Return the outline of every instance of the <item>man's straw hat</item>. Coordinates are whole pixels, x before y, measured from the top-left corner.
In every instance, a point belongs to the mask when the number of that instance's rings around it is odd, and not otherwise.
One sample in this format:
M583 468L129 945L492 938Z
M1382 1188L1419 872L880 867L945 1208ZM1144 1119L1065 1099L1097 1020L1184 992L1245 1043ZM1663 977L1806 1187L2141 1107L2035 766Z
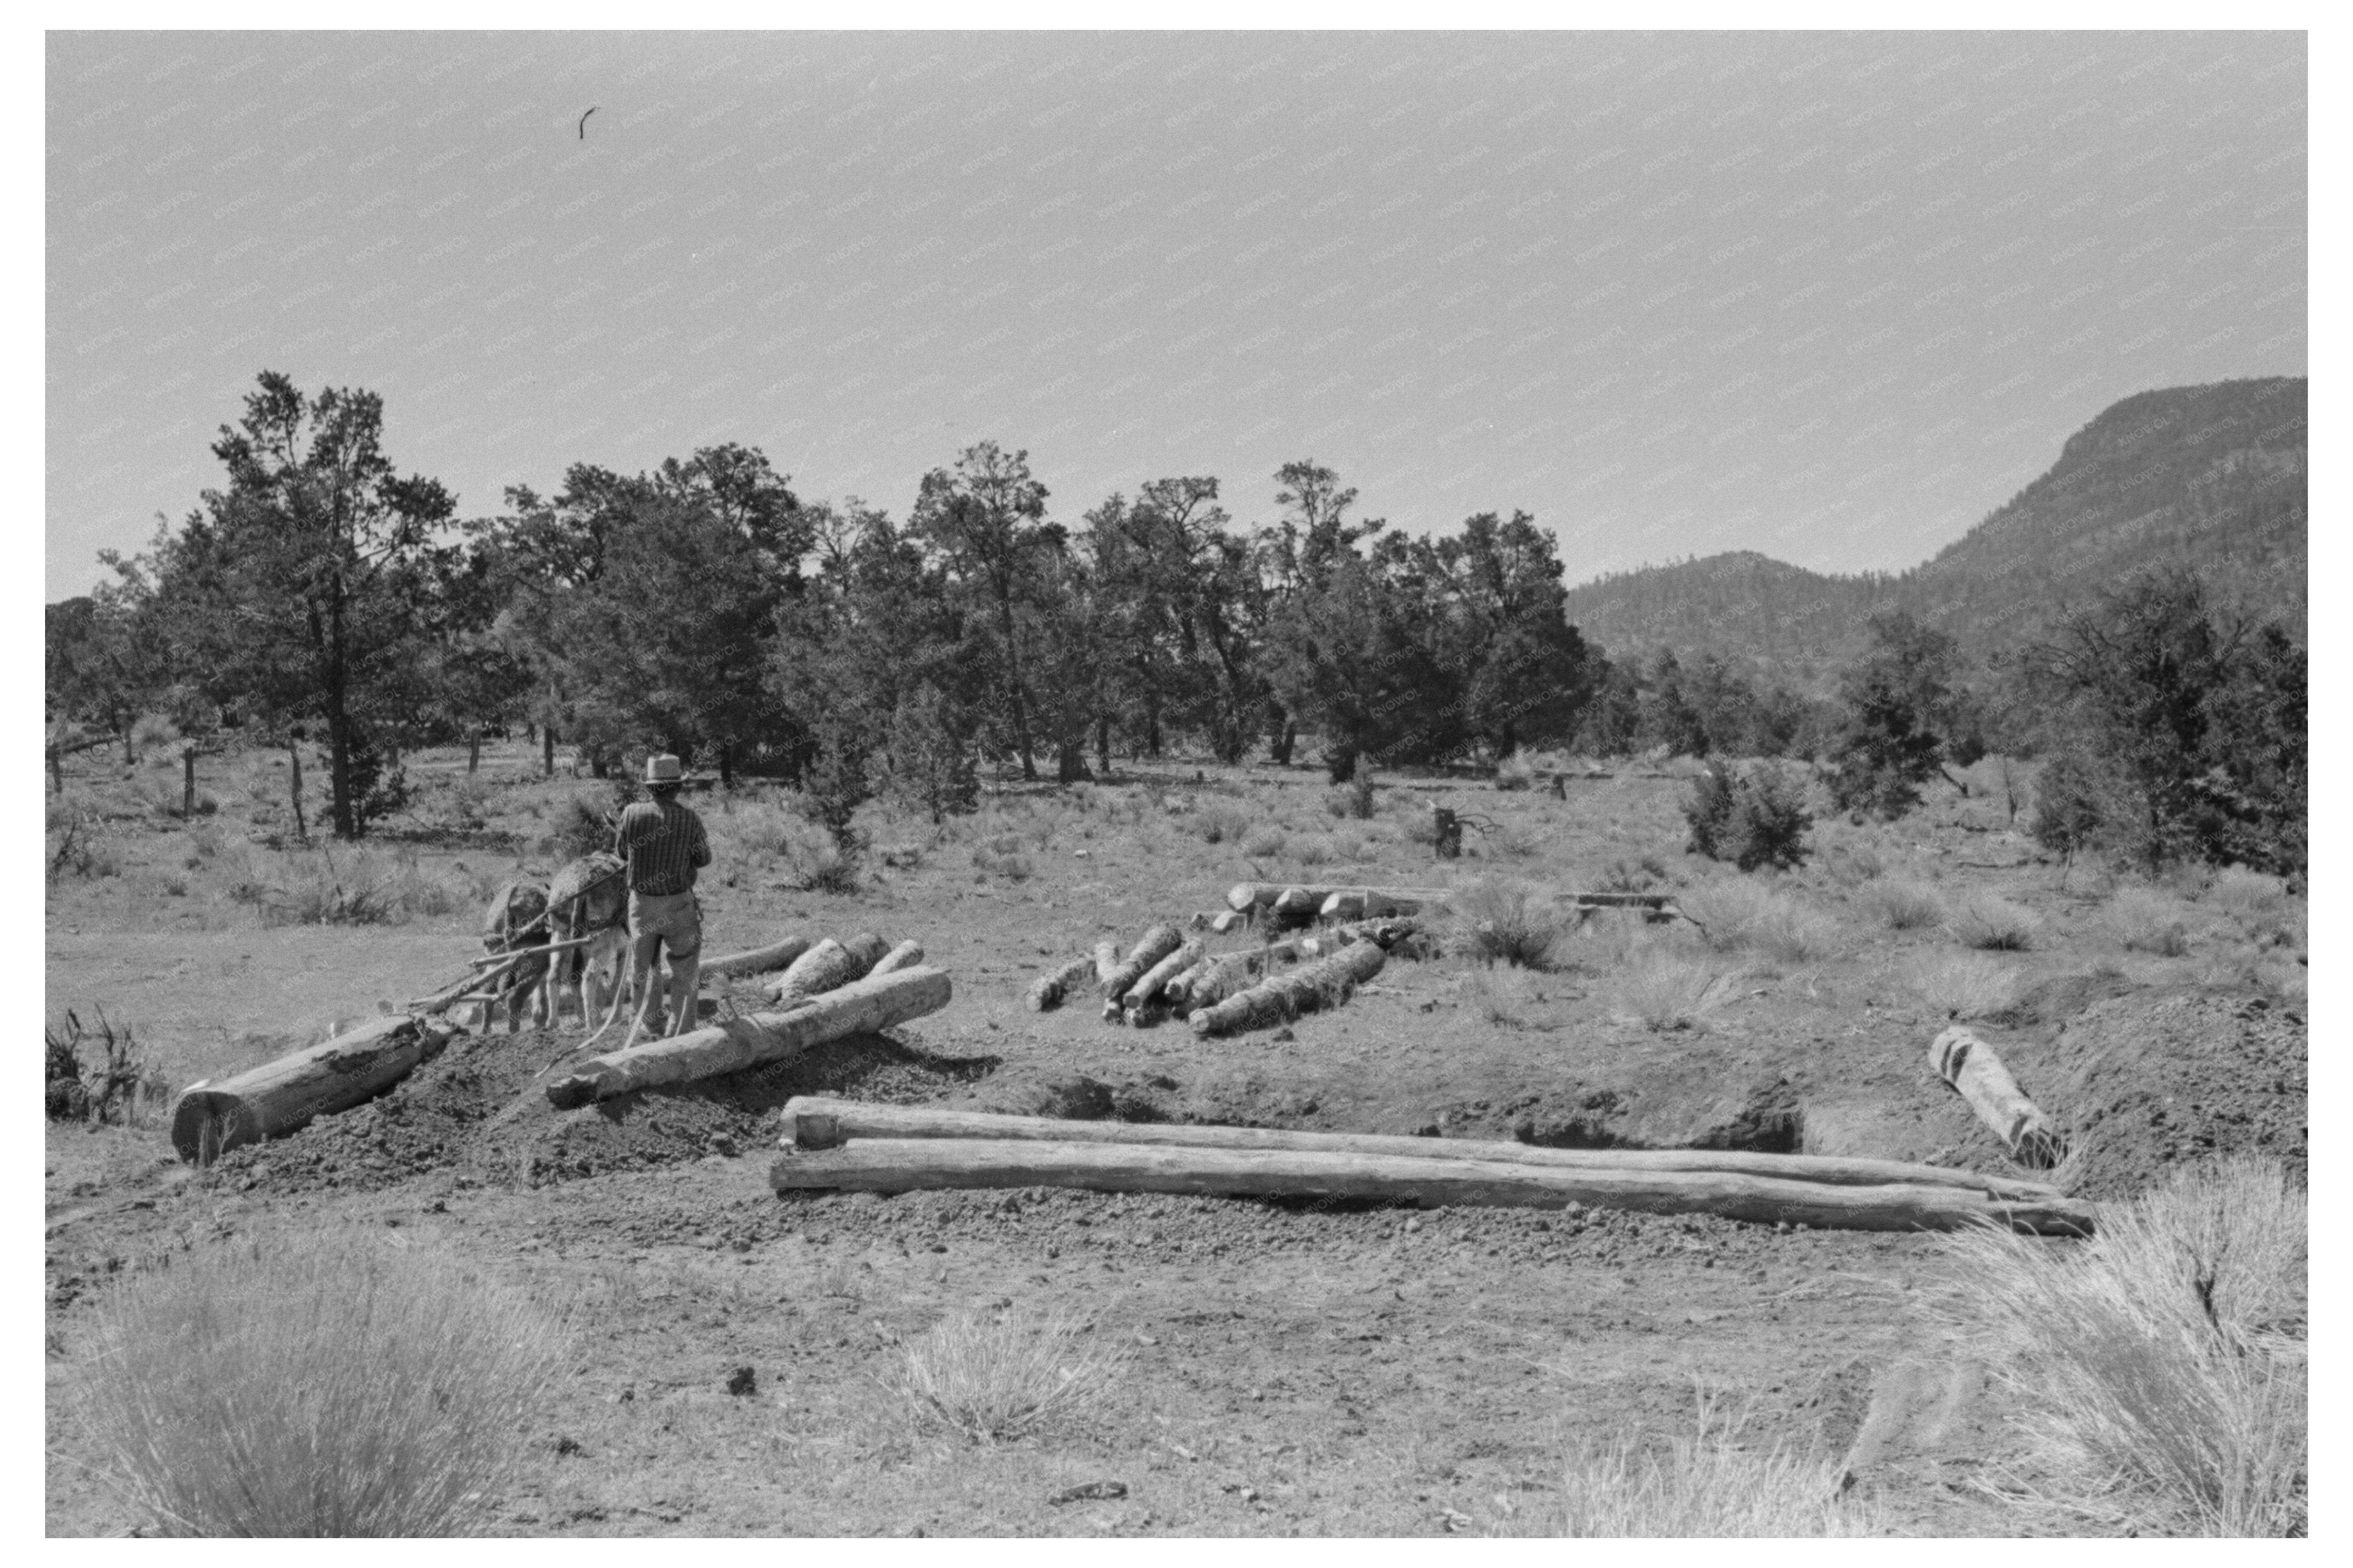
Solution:
M682 779L682 771L679 756L668 753L656 753L647 759L643 783L649 785L680 784Z

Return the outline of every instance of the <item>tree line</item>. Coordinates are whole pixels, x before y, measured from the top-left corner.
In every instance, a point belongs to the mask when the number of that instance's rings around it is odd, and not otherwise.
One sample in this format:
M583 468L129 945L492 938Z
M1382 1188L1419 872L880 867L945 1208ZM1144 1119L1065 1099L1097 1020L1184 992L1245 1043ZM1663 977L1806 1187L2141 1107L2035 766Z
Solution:
M1725 658L1609 657L1569 625L1554 539L1524 511L1477 513L1447 537L1414 536L1356 512L1357 492L1309 459L1277 470L1272 522L1238 527L1212 476L1156 478L1062 522L1022 453L983 440L924 476L904 520L860 502L804 502L757 447L709 446L637 475L575 462L552 496L515 485L497 515L464 518L437 479L399 473L383 449L383 401L365 390L305 392L267 372L212 446L227 478L137 557L104 552L111 580L48 610L47 689L52 753L164 724L185 752L231 743L288 747L299 801L301 746L324 752L332 829L352 838L404 800L403 751L531 728L549 770L560 738L601 778L653 748L719 773L789 778L844 838L858 805L886 789L940 816L972 806L984 763L1067 782L1176 749L1289 763L1309 737L1335 783L1367 766L1506 759L1526 747L1825 760L1839 808L1900 815L1941 768L1969 763L1989 746L2066 752L2066 846L2128 842L2133 854L2264 854L2302 813L2302 651L2277 628L2221 624L2190 578L2154 580L2078 615L2014 668L1964 679L1951 639L1900 613L1882 617L1832 702L1764 685Z

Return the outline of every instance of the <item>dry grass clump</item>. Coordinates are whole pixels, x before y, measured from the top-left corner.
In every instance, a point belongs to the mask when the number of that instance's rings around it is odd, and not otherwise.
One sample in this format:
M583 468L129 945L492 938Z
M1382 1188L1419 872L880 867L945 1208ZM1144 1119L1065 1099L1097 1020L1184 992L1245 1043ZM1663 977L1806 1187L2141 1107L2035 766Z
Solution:
M1836 922L1823 911L1754 878L1741 877L1709 883L1677 897L1677 905L1701 924L1710 945L1720 949L1752 949L1785 963L1806 963L1837 951L1840 934Z
M101 838L99 832L100 815L91 801L76 793L47 798L45 812L45 857L47 879L51 883L67 874L87 879L111 877L120 873L120 858Z
M385 852L367 847L338 849L324 844L306 851L277 852L248 848L245 877L229 889L232 900L255 906L265 924L400 924L413 918L438 918L467 907L474 889L422 865L413 851Z
M1488 968L1467 974L1462 978L1462 996L1475 1016L1493 1026L1516 1029L1524 1026L1525 1020L1522 1010L1527 999L1524 987L1507 971L1500 973Z
M1941 895L1931 886L1912 880L1874 880L1862 893L1857 900L1873 917L1890 929L1901 931L1935 927L1944 922L1947 913Z
M2253 921L2282 912L2290 901L2283 880L2235 864L2216 873L2200 896L2202 901L2244 921Z
M1969 895L1947 914L1945 923L1950 933L1966 946L1990 951L2025 951L2039 943L2043 923L2033 911L1991 894Z
M1671 1437L1664 1451L1639 1447L1630 1436L1583 1447L1565 1465L1560 1533L1568 1537L1686 1539L1841 1537L1875 1534L1880 1527L1875 1509L1841 1492L1840 1467L1833 1459L1798 1453L1778 1442L1759 1447L1741 1445L1742 1421L1717 1414L1712 1400L1703 1394L1693 1431Z
M564 1331L529 1302L438 1253L392 1247L350 1232L326 1232L205 1247L125 1280L100 1302L77 1394L78 1415L106 1456L105 1476L161 1535L295 1537L449 1535L481 1527L522 1456L518 1425L540 1400L565 1350Z
M1490 964L1499 962L1516 967L1542 969L1551 966L1564 926L1547 899L1527 885L1483 878L1461 890L1453 900L1453 910L1464 927L1462 939L1468 952Z
M898 1399L912 1425L941 1427L978 1445L1021 1436L1050 1418L1069 1416L1106 1395L1125 1359L1091 1335L1089 1323L1062 1314L1034 1317L1015 1309L994 1317L973 1312L947 1319L903 1350L901 1367L882 1385Z
M2189 952L2189 939L2184 907L2179 900L2149 888L2129 885L2118 888L2099 913L2099 925L2110 938L2127 950L2147 952L2168 957L2179 957Z
M1282 827L1271 824L1261 824L1248 832L1241 844L1244 854L1252 859L1265 860L1282 853L1288 840Z
M2307 1510L2306 1331L2307 1205L2274 1161L2240 1157L2180 1172L2168 1186L2102 1212L2095 1237L2063 1248L1990 1230L1960 1236L1947 1245L1957 1268L1939 1303L1958 1332L1980 1342L2020 1410L2035 1482L2020 1500L2069 1510L2120 1530L2232 1537L2303 1535Z
M1248 834L1253 820L1251 815L1238 805L1219 800L1202 807L1194 814L1193 826L1204 843L1210 845L1241 842Z
M1330 837L1319 834L1303 836L1289 842L1288 858L1298 866L1310 868L1331 863L1338 857L1334 841Z
M1641 1023L1652 1031L1695 1029L1704 1026L1705 1017L1720 1004L1726 975L1710 964L1662 947L1641 946L1634 950L1625 969L1617 976L1609 993L1619 1016Z
M1917 954L1905 976L1908 986L1933 1016L1944 1020L1977 1020L2003 1014L2016 1006L2021 991L2019 974L2013 968L1975 952L1943 952Z

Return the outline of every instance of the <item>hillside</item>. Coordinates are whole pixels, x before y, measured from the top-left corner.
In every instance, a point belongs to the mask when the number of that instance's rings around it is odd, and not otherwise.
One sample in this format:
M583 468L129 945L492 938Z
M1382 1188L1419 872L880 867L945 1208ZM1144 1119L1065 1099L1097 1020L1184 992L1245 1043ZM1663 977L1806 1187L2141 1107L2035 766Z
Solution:
M2033 637L2054 611L2080 604L2139 568L2184 563L2203 574L2218 597L2284 620L2301 639L2306 620L2306 380L2273 378L2147 392L2115 404L2066 441L2053 467L1931 560L1902 574L1825 575L1746 551L1604 577L1569 591L1567 614L1589 639L1618 654L1666 648L1736 655L1770 679L1821 690L1861 646L1862 620L1880 610L1901 606L1954 636L1978 658Z

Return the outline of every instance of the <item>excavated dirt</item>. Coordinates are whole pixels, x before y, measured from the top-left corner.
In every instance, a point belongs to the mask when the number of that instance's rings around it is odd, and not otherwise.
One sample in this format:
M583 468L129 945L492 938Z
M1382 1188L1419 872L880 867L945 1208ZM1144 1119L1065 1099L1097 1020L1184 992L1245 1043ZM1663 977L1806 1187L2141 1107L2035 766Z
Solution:
M293 1136L234 1151L217 1163L212 1179L239 1191L373 1190L444 1171L472 1181L531 1185L671 1164L775 1142L781 1106L794 1095L820 1093L902 1103L936 1099L944 1090L992 1069L995 1058L938 1057L872 1034L829 1042L793 1060L665 1090L640 1091L573 1112L558 1112L544 1100L545 1067L566 1043L556 1035L462 1034L437 1058L377 1100L343 1114L320 1118Z
M2085 1144L2084 1194L2101 1199L2129 1196L2160 1181L2177 1165L2241 1152L2276 1156L2299 1185L2308 1171L2307 1026L2302 1010L2274 1006L2262 998L2190 994L2157 997L2120 997L2096 1003L2063 1025L2048 1045L2021 1054L2021 1071L2031 1076L2047 1110Z

